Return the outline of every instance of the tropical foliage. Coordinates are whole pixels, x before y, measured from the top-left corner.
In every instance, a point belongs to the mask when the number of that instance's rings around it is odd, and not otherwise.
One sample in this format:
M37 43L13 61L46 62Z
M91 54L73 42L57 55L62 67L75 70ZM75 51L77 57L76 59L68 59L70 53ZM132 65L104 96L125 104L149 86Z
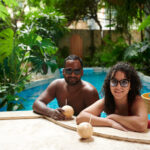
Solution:
M21 108L22 104L18 103L18 97L14 95L17 88L18 89L19 89L19 87L12 83L17 81L15 79L17 71L18 70L14 70L17 62L13 58L14 40L14 32L11 28L10 20L10 17L8 11L5 6L6 5L10 7L12 7L16 6L17 2L12 0L10 1L4 0L2 4L2 2L0 2L0 20L1 24L0 29L0 108L7 105L7 110L12 110ZM11 64L14 63L14 66Z
M134 65L137 70L141 71L146 74L150 74L150 57L149 59L150 53L150 42L147 40L145 40L145 41L137 43L135 43L128 47L125 52L124 58L125 60L130 62Z
M150 27L150 14L149 16L145 18L139 27L139 30L143 30L147 27Z
M106 36L103 40L104 40L105 44L100 46L101 47L97 48L95 53L91 61L91 57L85 57L84 61L86 64L86 65L90 66L94 66L109 67L113 65L119 61L122 61L123 59L124 53L126 49L128 46L123 38L124 37L119 37L114 41L110 40L109 37L110 36Z
M39 11L39 9L35 11L29 13L25 16L25 20L24 24L21 29L19 37L24 47L26 47L26 50L29 51L31 56L30 56L29 60L32 64L32 70L30 71L34 71L37 73L47 74L48 70L49 67L53 73L57 68L56 59L55 52L56 54L59 39L68 31L65 27L66 21L62 14L58 13L58 12L51 8L46 8L42 9L42 7ZM28 46L28 50L27 49Z
M48 70L48 68L51 68L51 71L54 72L56 70L57 66L54 60L54 54L56 53L57 49L57 48L51 40L52 39L44 38L46 39L42 39L42 37L33 32L30 32L30 31L19 35L19 40L21 43L17 46L23 50L22 52L22 56L23 54L28 52L29 56L24 59L32 64L32 69L29 71L43 74L47 74Z
M100 58L102 66L109 67L115 64L119 61L122 61L123 59L124 52L127 47L127 45L124 39L122 38L124 37L120 37L118 38L114 41L110 40L107 38L105 40L105 45L101 47L101 51L102 51L100 55Z
M18 2L19 5L16 4L18 3L14 0L9 1L9 5L8 5L8 0L4 0L4 4L0 2L0 18L2 23L0 27L0 88L0 108L7 110L16 110L24 108L22 104L23 99L19 97L16 93L22 91L25 87L26 82L30 81L30 74L33 72L45 74L48 72L49 67L53 73L57 67L55 55L57 50L58 40L63 34L67 31L64 26L66 22L66 20L63 15L53 10L43 9L38 7L34 8L35 7L30 7L28 13L24 12L27 5L24 0ZM18 20L22 22L23 26L19 29L17 24ZM11 17L7 11L11 9ZM9 7L9 9L6 8L6 6ZM29 2L32 4L32 1Z
M8 28L9 29L2 30L0 33L0 63L2 63L4 59L5 58L11 54L13 49L13 39L14 33L12 29Z
M22 62L23 63L26 56L22 57L21 56L17 46L14 46L13 50L10 56L6 57L0 65L0 108L5 107L6 110L15 110L22 109L23 107L22 102L19 96L16 95L16 92L20 92L25 88L25 84L29 79L29 77L25 69L26 65L22 66Z

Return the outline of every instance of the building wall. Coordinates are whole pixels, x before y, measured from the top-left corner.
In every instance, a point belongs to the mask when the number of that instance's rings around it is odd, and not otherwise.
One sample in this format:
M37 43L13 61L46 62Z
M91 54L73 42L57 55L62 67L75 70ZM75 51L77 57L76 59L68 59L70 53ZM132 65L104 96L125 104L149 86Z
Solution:
M59 42L59 48L69 47L67 48L70 49L70 40L72 36L76 34L80 36L82 40L83 44L81 45L83 45L82 50L82 56L84 56L90 53L90 49L89 49L91 45L91 43L90 30L86 29L71 29L69 33L62 38ZM101 35L100 30L94 30L94 43L95 47L99 47L101 45L101 41L100 37L109 34L108 30L104 30ZM136 31L133 31L131 32L132 36L132 42L136 41L136 42L140 41L140 32ZM119 35L119 34L113 31L112 32L112 40L114 40L115 41ZM127 37L125 37L127 43Z

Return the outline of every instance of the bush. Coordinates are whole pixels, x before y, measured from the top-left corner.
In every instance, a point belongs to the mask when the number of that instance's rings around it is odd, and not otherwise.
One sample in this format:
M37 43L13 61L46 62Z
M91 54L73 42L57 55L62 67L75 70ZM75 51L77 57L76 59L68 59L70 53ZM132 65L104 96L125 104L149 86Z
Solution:
M64 60L68 55L69 57L69 48L67 47L62 47L64 48L60 48L57 52L56 63L57 61L58 68L63 68L64 66Z
M137 43L135 43L128 47L125 52L124 59L124 60L128 61L133 64L136 69L137 70L143 72L145 74L150 75L150 64L149 66L150 62L150 44L148 40L145 40L145 41Z
M92 59L90 56L86 56L84 59L84 63L89 66L96 66L109 67L113 65L119 61L122 61L123 59L124 53L127 47L127 44L126 44L124 39L121 37L120 37L115 41L109 40L108 36L107 35L104 39L105 44L96 49L96 51Z

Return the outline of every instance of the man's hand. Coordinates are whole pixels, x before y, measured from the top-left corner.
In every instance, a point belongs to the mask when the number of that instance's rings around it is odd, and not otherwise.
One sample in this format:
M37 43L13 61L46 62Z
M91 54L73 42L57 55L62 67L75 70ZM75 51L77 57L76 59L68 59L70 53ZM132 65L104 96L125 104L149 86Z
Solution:
M57 120L65 120L65 118L64 113L63 115L64 110L60 108L59 108L52 110L52 111L50 115L51 118Z

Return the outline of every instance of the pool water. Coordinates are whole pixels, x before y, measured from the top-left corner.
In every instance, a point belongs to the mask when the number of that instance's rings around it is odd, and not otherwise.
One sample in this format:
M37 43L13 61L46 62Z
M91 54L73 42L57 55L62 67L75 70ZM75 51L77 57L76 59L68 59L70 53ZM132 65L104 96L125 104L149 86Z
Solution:
M23 98L27 100L22 102L25 108L21 110L32 110L32 107L33 103L42 92L46 89L49 84L49 82L47 83L45 83L42 85L27 89L17 94L18 95ZM89 82L94 86L95 86L99 93L100 98L102 98L101 91L100 93L105 77L106 77L106 73L105 71L95 72L94 69L90 68L84 68L84 74L82 78L82 80L88 81ZM150 92L150 82L146 82L142 80L143 87L141 91L141 94L145 93ZM58 104L56 99L55 99L49 103L48 106L48 107L53 108L58 108ZM62 72L62 68L60 71L60 78L63 78ZM6 111L1 109L0 109L0 111ZM149 115L149 120L150 118L150 113ZM102 115L105 116L105 114Z

